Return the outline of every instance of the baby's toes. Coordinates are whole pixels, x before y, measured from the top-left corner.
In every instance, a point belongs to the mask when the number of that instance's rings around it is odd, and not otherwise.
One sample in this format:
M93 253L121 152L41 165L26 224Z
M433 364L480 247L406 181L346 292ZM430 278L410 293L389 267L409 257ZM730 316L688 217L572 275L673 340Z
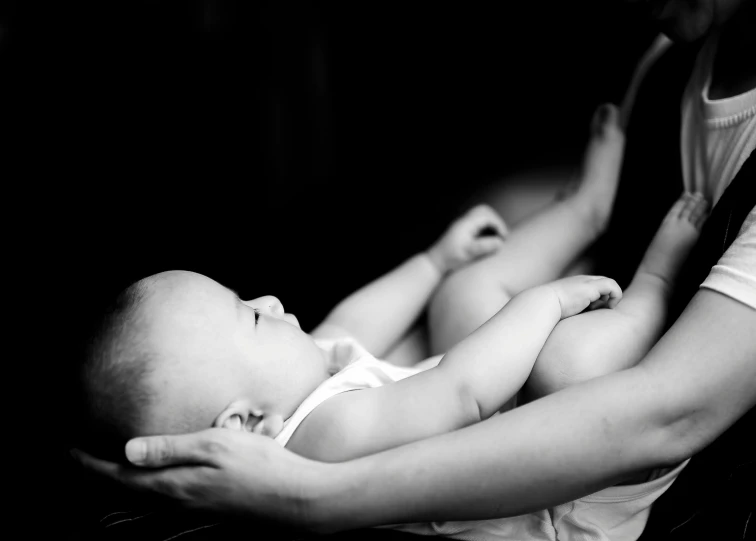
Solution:
M686 191L673 205L668 212L665 218L665 221L675 221L681 219L683 213L692 197L692 194Z
M685 207L682 212L681 218L689 221L692 225L698 229L700 229L708 216L709 206L709 202L700 192L696 192L686 203Z

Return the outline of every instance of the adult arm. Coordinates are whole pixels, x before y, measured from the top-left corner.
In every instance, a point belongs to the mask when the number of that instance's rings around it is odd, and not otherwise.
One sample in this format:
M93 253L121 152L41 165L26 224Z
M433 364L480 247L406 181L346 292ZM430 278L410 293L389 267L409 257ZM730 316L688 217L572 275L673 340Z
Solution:
M325 528L432 519L472 519L521 514L569 501L626 479L639 470L678 463L701 450L756 403L756 310L711 290L700 290L677 322L637 367L578 385L468 428L348 463L338 475L342 485L331 495L316 501L318 524Z
M189 506L273 518L322 532L389 523L424 520L477 519L515 515L566 502L624 480L637 471L677 463L704 448L756 403L756 311L720 293L703 289L698 292L679 319L638 366L577 385L470 427L344 463L327 464L310 461L283 450L267 439L218 429L190 435L148 438L130 442L126 452L138 463L151 466L191 464L158 470L124 467L83 456L83 463L130 486L167 494ZM135 459L143 443L144 459Z

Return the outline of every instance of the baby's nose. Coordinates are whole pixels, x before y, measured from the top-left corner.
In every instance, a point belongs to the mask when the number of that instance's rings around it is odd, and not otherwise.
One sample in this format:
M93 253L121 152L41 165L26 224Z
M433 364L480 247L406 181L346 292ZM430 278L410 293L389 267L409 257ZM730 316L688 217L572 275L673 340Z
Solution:
M265 308L271 313L280 316L284 315L284 308L282 304L279 299L273 296L266 296L259 299L261 305Z

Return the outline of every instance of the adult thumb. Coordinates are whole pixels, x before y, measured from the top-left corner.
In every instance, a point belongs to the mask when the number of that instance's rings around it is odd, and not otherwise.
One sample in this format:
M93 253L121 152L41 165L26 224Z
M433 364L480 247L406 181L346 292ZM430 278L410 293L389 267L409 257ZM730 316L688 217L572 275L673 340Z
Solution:
M129 440L125 447L125 453L127 458L132 464L143 467L159 467L196 464L207 464L216 463L213 459L221 449L226 448L218 442L218 429L210 429L201 432L177 435L141 437Z

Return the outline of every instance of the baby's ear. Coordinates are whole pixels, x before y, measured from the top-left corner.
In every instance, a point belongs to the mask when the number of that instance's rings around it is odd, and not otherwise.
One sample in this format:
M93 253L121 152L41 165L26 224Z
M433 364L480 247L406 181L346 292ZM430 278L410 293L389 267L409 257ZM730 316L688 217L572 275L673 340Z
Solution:
M213 422L213 427L225 428L238 431L251 432L274 438L280 433L283 428L283 417L276 413L265 413L259 410L252 408L250 404L247 400L238 400L229 404Z
M258 424L261 416L253 414L248 404L243 400L237 400L228 405L218 416L213 423L213 427L225 428L238 431L252 431L254 426Z

